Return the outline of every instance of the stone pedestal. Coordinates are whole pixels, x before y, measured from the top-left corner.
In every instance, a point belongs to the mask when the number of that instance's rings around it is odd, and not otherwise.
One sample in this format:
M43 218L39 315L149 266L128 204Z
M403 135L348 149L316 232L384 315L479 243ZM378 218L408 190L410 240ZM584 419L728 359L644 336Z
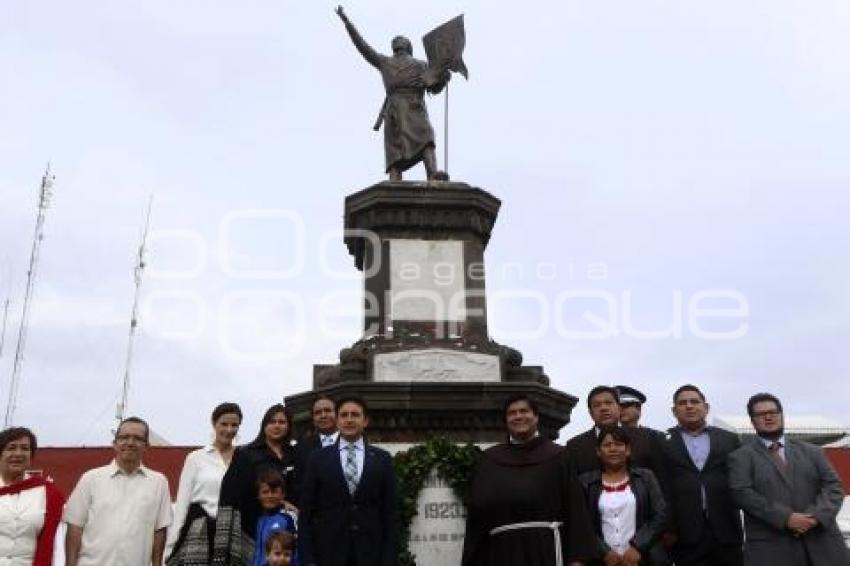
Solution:
M341 350L338 363L314 366L313 390L285 398L299 432L310 427L312 401L320 394L335 398L356 393L369 404L368 439L394 453L438 434L458 443L490 444L505 441L503 403L511 396L522 392L535 400L540 409L540 434L554 439L570 417L577 398L549 387L549 381L540 366L523 366L520 352L490 339L487 327L484 256L501 202L484 190L458 182L382 182L345 198L345 242L357 268L364 273L364 305L363 336L353 344ZM463 540L465 511L449 488L434 474L417 501L418 515L411 526L410 548L420 566L459 564Z
M501 202L489 193L462 183L438 183L384 182L348 196L345 202L345 242L358 268L364 272L365 311L364 336L407 336L436 339L457 338L464 336L487 339L484 254Z
M495 443L504 439L503 401L519 392L529 393L541 406L541 433L554 439L568 420L576 398L548 387L549 381L540 366L523 366L521 352L490 340L487 327L484 254L502 202L484 190L459 182L382 182L348 196L345 200L345 242L356 266L364 275L364 321L362 338L340 352L339 363L314 366L313 390L286 398L299 431L310 425L310 404L318 393L336 396L355 393L364 397L370 405L369 438L375 442L414 442L439 433L459 442Z

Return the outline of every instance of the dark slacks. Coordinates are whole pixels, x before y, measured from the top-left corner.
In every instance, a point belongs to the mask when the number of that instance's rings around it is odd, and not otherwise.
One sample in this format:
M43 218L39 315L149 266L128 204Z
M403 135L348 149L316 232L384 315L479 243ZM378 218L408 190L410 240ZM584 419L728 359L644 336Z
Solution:
M703 531L701 539L695 543L686 544L681 542L675 545L673 552L676 566L743 566L743 550L741 544L728 545L719 543L707 524Z
M648 559L649 566L670 566L672 562L669 551L665 548L663 544L659 542L650 549Z

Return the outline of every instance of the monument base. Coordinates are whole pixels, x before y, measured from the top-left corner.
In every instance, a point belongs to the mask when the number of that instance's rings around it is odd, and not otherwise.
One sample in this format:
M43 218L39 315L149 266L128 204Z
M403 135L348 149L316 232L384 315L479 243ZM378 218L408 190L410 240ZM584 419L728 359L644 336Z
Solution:
M575 397L534 382L377 382L364 380L340 382L329 386L287 397L285 402L293 417L296 430L305 430L310 427L312 402L318 395L327 395L336 399L348 395L357 395L367 400L370 414L367 435L371 443L418 443L431 436L442 436L456 443L496 443L505 441L505 425L502 412L504 403L510 396L521 393L527 395L538 404L540 411L539 433L554 440L559 430L569 422L571 412L577 401Z

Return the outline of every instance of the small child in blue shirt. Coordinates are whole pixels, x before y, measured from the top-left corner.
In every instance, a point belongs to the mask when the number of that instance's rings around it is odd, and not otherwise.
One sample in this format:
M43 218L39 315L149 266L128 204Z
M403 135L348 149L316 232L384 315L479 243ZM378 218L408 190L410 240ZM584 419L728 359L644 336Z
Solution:
M283 507L285 496L283 479L277 471L270 469L260 473L256 482L258 499L264 513L258 520L255 539L255 548L253 566L267 566L268 562L266 558L266 542L273 533L282 531L297 535L297 521L294 515ZM298 566L297 555L291 561L291 566Z

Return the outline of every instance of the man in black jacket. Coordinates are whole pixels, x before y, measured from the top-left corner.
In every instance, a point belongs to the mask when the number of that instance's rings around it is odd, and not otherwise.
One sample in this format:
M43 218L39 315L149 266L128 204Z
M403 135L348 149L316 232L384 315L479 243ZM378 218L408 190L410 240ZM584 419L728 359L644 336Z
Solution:
M590 391L587 398L587 406L595 427L575 436L566 443L566 451L568 459L572 464L577 475L599 470L600 464L597 452L597 438L600 428L607 425L616 426L620 424L621 410L621 403L619 387L600 385ZM631 441L631 453L630 462L632 466L650 469L657 479L662 491L666 494L668 487L667 469L663 453L662 438L657 431L643 427L628 428ZM652 549L648 562L654 566L666 566L670 562L665 550L660 543Z
M302 437L297 446L295 458L295 493L291 495L295 504L301 504L298 500L302 491L304 479L308 462L313 453L326 446L333 445L337 440L339 435L336 423L336 402L325 394L316 398L311 407L313 432Z
M740 511L733 501L728 479L727 456L741 445L739 438L732 433L705 424L709 406L702 392L695 385L682 385L674 394L672 411L679 425L669 429L664 444L664 452L669 471L669 492L673 534L676 540L674 555L677 566L741 566L743 562L742 549L743 538Z
M575 436L566 443L567 456L572 460L578 474L599 469L600 465L597 453L597 436L600 427L606 425L618 425L620 421L619 393L616 387L601 385L593 388L588 395L587 400L588 409L594 424L593 428ZM666 471L660 439L651 428L628 429L631 440L631 463L635 466L648 468L653 471L664 490L666 482Z

